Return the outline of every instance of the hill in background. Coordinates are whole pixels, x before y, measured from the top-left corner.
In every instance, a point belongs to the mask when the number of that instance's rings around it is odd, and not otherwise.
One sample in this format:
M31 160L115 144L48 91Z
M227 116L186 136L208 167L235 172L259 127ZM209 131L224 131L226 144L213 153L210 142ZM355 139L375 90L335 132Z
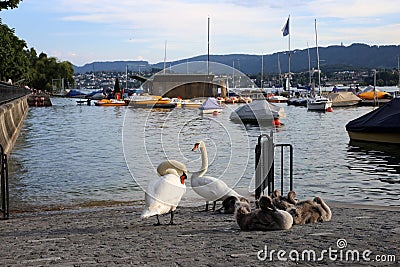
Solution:
M356 70L361 68L392 69L397 68L398 60L400 53L400 45L375 46L371 46L364 44L353 44L349 46L337 46L319 47L320 61L321 70L334 68L336 71L347 70ZM154 64L150 64L146 61L115 61L113 62L93 62L80 67L74 66L75 73L80 73L106 71L125 72L127 67L129 71L149 71L153 69L163 69L164 62ZM232 66L246 74L256 74L261 72L262 60L260 55L236 54L231 54L227 55L210 55L210 61ZM283 73L288 71L288 53L285 51L268 55L264 55L264 73L278 73L278 54L281 70ZM291 51L291 71L295 72L308 71L308 49ZM199 61L207 61L207 54L194 57L166 63L167 67L188 62ZM316 52L316 48L314 47L309 49L311 65L311 68L317 68Z

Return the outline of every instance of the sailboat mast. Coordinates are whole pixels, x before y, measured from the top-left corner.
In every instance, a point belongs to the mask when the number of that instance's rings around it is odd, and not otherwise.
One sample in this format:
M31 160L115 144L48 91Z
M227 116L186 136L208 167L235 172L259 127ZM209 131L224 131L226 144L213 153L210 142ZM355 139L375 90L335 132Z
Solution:
M262 61L261 59L261 78L260 76L261 82L261 89L263 89L263 80L264 66L264 58L262 53L261 57Z
M313 84L312 83L311 67L310 54L309 45L307 40L307 44L308 58L309 74L309 85Z
M166 52L167 40L165 40L164 53L164 75L166 72Z
M400 89L400 56L398 56L398 73L399 77L398 86Z
M232 69L233 73L232 74L232 78L233 88L236 88L235 77L235 62L233 61L232 67L233 65Z
M279 79L279 83L282 84L283 87L282 77L281 70L280 62L279 53L278 54L278 65Z
M317 28L317 23L315 18L315 28L316 44L317 61L318 73L318 83L319 93L321 96L321 92L320 81L321 80L320 73L320 61L319 56L318 45Z
M125 90L127 90L128 86L128 65L126 65L126 83Z
M207 75L209 75L209 68L210 52L210 17L208 17L208 41L207 45L208 43L207 59Z

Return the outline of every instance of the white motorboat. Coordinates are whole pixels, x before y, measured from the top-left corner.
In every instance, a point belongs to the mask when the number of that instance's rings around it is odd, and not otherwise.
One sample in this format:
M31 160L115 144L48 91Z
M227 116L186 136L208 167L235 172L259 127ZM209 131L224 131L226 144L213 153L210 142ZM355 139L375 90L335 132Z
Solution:
M327 109L332 107L332 101L329 99L325 97L321 96L315 96L317 97L309 98L307 101L307 106L308 110L313 110L326 111Z

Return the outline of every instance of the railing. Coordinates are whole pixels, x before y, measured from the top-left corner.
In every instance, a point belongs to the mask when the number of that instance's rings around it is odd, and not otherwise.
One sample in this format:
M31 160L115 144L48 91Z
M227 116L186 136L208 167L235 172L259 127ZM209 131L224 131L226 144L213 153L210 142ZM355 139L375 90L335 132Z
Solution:
M1 82L0 83L0 105L11 101L26 95L28 95L32 92L29 89L18 87L7 83Z
M8 176L8 169L7 156L4 152L3 148L0 144L0 156L1 172L0 171L1 178L0 176L1 183L0 181L1 186L0 191L1 201L0 212L3 213L3 219L8 219L9 215L9 197Z
M293 190L293 148L291 144L274 144L272 131L269 136L265 134L260 135L258 139L258 143L255 149L255 167L256 171L255 182L255 199L258 200L267 188L269 196L275 190L275 149L279 147L280 149L280 177L281 193L284 194L285 171L289 170L289 190ZM289 156L289 166L287 169L285 158L285 148L289 148L290 153Z

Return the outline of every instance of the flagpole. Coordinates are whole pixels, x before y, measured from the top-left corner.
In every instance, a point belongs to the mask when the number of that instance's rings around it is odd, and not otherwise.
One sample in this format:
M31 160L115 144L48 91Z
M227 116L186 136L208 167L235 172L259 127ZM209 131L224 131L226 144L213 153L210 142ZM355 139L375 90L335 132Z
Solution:
M288 21L289 26L288 24L289 31L288 36L288 76L289 82L287 83L288 89L287 87L289 96L290 96L290 80L291 76L290 65L290 58L291 54L290 43L290 16L289 14Z

